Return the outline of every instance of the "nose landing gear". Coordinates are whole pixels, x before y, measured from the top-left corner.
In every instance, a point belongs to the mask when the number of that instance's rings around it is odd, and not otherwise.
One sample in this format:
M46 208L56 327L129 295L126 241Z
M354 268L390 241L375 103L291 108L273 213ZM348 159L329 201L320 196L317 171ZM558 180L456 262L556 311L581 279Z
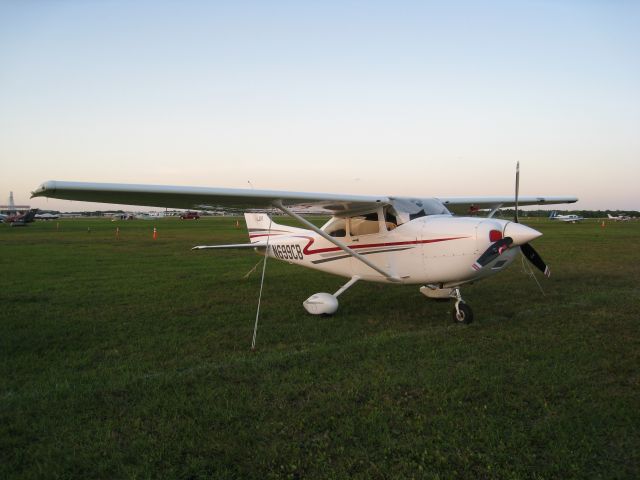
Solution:
M473 321L473 312L471 308L463 301L460 290L457 286L451 290L450 297L456 300L454 306L452 313L452 318L455 323L461 323L468 324Z
M455 323L461 323L468 324L473 321L473 313L471 308L463 301L459 287L440 287L437 285L430 284L420 288L420 292L429 298L440 300L454 299L455 301L454 308L452 312L452 318Z

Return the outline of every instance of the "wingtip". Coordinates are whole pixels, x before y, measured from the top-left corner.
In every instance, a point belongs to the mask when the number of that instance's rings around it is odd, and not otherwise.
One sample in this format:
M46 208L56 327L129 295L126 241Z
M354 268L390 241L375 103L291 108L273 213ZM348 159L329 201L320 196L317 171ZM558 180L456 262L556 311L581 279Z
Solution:
M48 193L55 191L56 185L55 181L47 181L42 183L38 188L31 192L31 198L43 196L47 196L47 192Z

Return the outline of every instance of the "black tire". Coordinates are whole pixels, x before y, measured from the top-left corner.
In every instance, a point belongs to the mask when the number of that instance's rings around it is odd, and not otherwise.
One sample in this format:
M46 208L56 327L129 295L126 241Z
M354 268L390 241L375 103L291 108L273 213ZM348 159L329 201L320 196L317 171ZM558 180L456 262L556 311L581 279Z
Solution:
M460 302L458 306L459 314L454 305L452 313L452 318L455 323L461 323L468 324L472 323L473 319L473 312L469 306L465 302Z

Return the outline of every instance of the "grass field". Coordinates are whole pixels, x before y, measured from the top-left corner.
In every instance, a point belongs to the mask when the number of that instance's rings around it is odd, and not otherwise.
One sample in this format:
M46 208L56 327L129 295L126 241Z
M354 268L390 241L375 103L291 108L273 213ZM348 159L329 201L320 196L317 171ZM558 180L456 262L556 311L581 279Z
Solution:
M233 218L209 218L198 221L158 220L159 239L152 241L153 222L119 222L121 239L115 240L115 225L107 220L69 220L38 222L26 228L0 228L0 478L312 478L617 478L640 478L640 222L571 225L534 219L529 224L545 233L534 245L553 270L552 278L542 281L545 297L517 262L507 272L463 289L464 298L474 309L476 321L469 326L450 323L451 304L429 301L413 286L388 286L360 283L340 297L341 308L333 318L307 316L300 303L315 291L335 291L345 280L274 261L268 262L257 351L249 351L261 272L242 278L261 258L250 252L192 252L190 246L205 243L246 242L244 227L236 230Z

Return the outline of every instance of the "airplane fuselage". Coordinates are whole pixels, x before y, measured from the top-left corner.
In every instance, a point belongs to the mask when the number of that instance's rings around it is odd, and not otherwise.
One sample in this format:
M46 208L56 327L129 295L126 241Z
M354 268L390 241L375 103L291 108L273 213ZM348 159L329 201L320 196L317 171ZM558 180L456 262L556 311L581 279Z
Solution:
M392 272L401 283L412 284L436 284L444 287L455 286L474 281L499 272L510 264L518 252L518 248L511 248L489 265L479 270L472 268L475 260L497 239L505 236L505 230L512 222L488 218L454 217L447 215L433 215L412 220L393 229L362 235L345 235L341 239L348 247L366 258L383 270ZM398 283L379 273L311 230L298 229L294 232L278 232L275 225L273 231L259 231L251 235L253 241L269 237L268 253L269 257L348 278L357 276L364 280L388 283Z

